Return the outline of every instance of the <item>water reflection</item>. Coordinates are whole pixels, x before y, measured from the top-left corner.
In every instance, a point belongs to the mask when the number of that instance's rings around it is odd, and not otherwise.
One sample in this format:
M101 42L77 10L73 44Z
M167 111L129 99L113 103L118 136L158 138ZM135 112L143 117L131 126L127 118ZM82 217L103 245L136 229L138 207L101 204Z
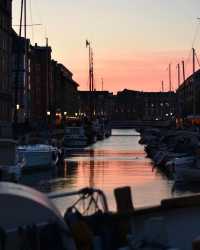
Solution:
M26 184L33 186L44 192L69 191L73 191L85 187L94 187L102 189L106 193L109 203L109 208L115 210L115 203L113 193L114 188L122 186L130 186L132 190L133 200L135 207L155 205L155 204L159 204L161 199L182 195L183 191L173 190L173 181L168 179L168 178L153 167L151 160L147 158L143 146L138 143L140 137L135 130L113 130L113 136L103 141L98 142L84 150L72 151L66 158L63 165L57 167L56 169L44 174L31 175L27 181L26 179ZM55 201L56 204L63 213L71 200L70 198L62 198Z

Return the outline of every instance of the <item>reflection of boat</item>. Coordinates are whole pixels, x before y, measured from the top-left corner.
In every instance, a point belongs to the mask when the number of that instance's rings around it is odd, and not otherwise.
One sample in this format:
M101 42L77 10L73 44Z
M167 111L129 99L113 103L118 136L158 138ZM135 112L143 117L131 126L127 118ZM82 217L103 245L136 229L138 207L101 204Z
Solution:
M20 243L21 249L30 242L32 249L43 249L74 250L78 249L99 250L135 249L140 250L154 249L158 250L169 249L179 249L188 250L192 248L192 244L198 247L193 249L199 249L199 238L200 231L199 226L200 200L200 195L165 200L161 201L160 205L148 208L134 209L129 188L115 189L115 195L117 206L117 212L109 212L107 201L105 196L101 190L86 188L76 192L66 193L52 193L48 197L34 190L20 185L5 183L0 183L0 190L1 214L0 212L1 228L0 232L2 241L7 244L5 249L12 250L18 250ZM76 201L68 208L63 218L50 200L51 199L65 198L69 200L71 196L78 196ZM22 214L22 209L27 212ZM6 216L11 213L13 216ZM83 205L81 210L80 204Z
M69 180L66 178L59 178L52 180L53 179L47 180L43 180L38 183L37 188L39 190L46 193L53 192L64 189L65 188L66 188L69 183Z
M20 160L24 159L24 165L23 169L26 170L33 170L37 168L41 168L46 167L48 168L56 164L58 160L59 157L58 156L59 152L57 148L49 145L39 144L35 144L37 145L29 145L21 146L17 147L17 152L19 159Z
M83 126L67 126L65 129L64 140L63 145L64 143L64 147L71 148L77 148L86 147L88 144L88 139L86 135L85 136L85 131Z

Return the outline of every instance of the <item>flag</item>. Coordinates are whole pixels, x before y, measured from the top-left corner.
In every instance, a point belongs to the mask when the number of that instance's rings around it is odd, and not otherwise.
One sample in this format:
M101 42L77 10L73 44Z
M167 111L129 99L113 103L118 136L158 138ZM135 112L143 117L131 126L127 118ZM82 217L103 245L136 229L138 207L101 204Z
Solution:
M86 40L86 46L87 48L90 44L88 40Z

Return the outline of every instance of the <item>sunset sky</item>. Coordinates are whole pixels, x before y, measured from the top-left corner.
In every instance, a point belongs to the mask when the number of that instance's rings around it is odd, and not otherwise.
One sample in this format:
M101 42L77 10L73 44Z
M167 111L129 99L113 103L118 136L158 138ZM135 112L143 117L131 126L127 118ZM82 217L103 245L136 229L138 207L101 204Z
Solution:
M27 0L29 23L41 23L43 26L36 26L33 30L29 28L29 36L34 44L36 42L40 45L45 45L45 36L49 36L49 43L52 47L53 51L52 57L62 63L74 73L74 78L80 85L80 89L84 89L88 88L88 52L85 47L85 38L90 40L94 49L94 56L95 78L96 89L101 90L101 78L104 77L104 88L108 90L116 92L125 88L147 91L161 91L161 80L165 81L165 90L169 89L167 68L169 63L172 63L173 83L173 88L177 88L177 83L176 64L184 58L186 61L186 70L187 74L191 73L191 56L188 60L190 50L193 45L193 41L198 54L200 54L200 32L194 32L200 30L197 19L200 15L200 0L41 0ZM20 4L21 0L13 0L13 24L18 24L19 20ZM193 39L197 33L196 39Z

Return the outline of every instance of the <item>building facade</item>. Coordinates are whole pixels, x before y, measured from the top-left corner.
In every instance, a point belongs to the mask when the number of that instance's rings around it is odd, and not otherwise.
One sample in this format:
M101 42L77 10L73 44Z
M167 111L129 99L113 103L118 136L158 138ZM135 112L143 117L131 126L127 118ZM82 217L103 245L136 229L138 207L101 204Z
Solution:
M11 62L11 49L12 43L11 39L12 23L12 1L10 0L0 0L0 123L1 129L7 128L11 125L12 117L12 106L13 104L12 100L12 95L11 66L10 68ZM0 131L0 136L2 136L6 134L6 130L5 132ZM7 131L9 134L10 132Z
M118 93L115 97L115 106L113 114L113 119L116 120L166 120L170 119L175 116L176 112L176 94L173 92L142 92L131 90L126 89Z
M51 102L49 113L52 117L51 120L56 120L59 124L63 119L64 121L67 117L74 116L79 113L79 106L78 83L73 80L73 76L72 72L68 70L65 66L53 60L52 61L52 86L50 98L50 104Z
M52 81L51 76L51 47L47 46L40 46L36 45L31 47L30 56L30 86L31 90L30 101L30 120L33 125L40 126L45 126L48 119L48 114L50 107L50 93Z
M80 101L80 114L87 116L91 116L91 115L99 117L102 116L111 118L110 117L112 116L113 112L113 93L112 93L108 91L92 91L94 92L86 91L79 91Z
M22 37L19 37L13 30L12 37L12 81L14 96L14 122L18 124L22 124L29 120L30 116L30 90L31 92L30 85L30 66L29 68L30 62L30 40Z
M178 108L178 117L183 118L185 118L193 116L200 116L200 70L197 71L185 80L177 90Z

